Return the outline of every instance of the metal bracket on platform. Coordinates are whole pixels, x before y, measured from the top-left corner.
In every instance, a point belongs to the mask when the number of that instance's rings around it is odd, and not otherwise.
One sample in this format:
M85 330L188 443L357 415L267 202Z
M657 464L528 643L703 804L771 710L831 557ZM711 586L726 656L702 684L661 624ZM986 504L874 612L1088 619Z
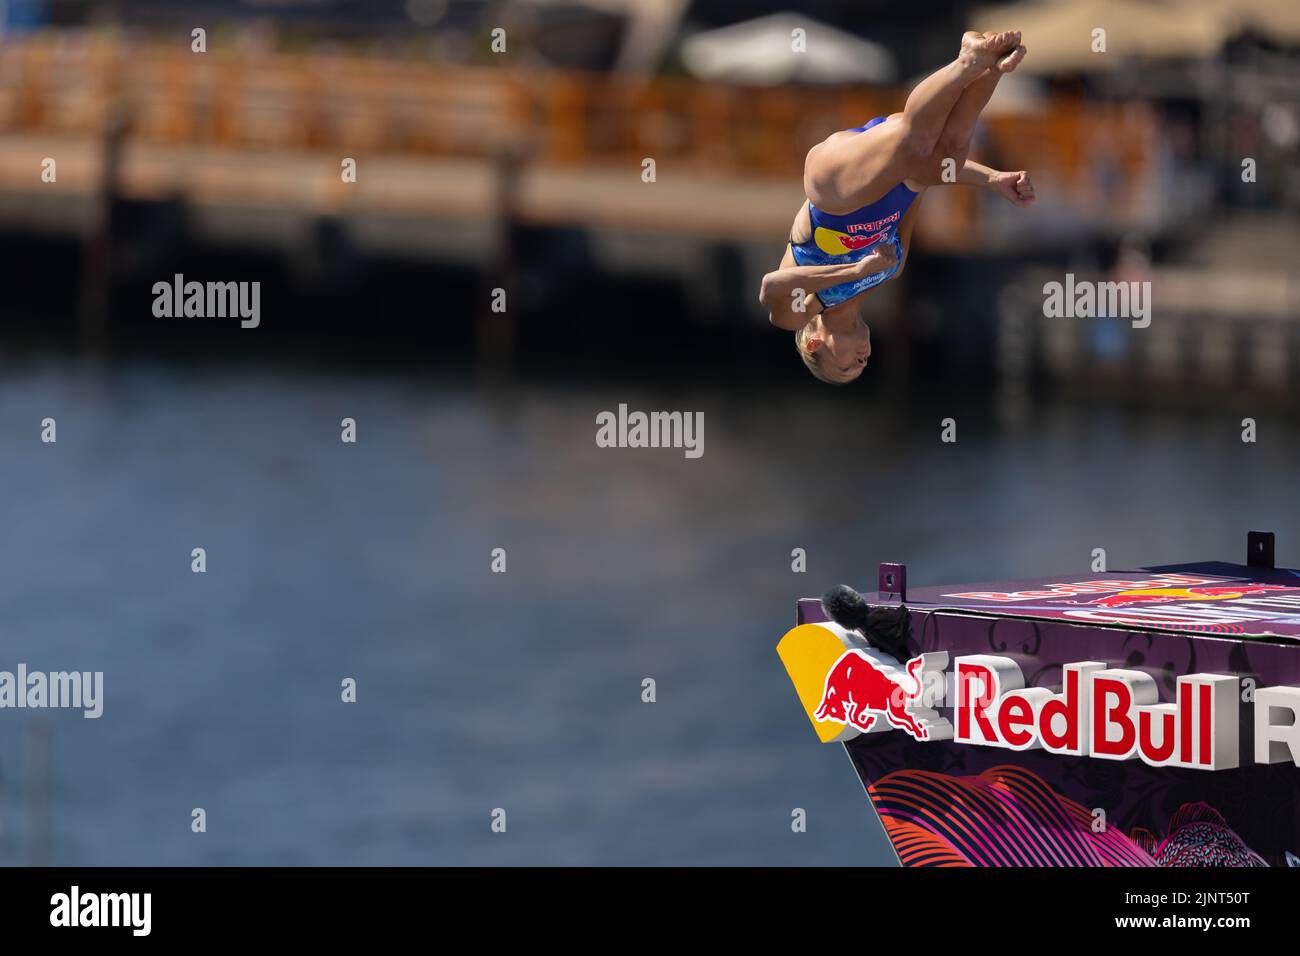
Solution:
M902 563L880 563L878 574L878 591L882 597L898 597L900 601L906 601L906 565Z
M1248 566L1272 569L1275 565L1275 557L1274 553L1275 537L1273 532L1250 531L1248 535Z

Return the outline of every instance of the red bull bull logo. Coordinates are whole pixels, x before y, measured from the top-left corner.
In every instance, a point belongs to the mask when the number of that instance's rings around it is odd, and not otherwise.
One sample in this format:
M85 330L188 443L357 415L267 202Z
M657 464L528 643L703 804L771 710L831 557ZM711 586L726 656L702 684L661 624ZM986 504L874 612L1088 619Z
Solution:
M845 741L863 734L902 730L917 740L950 739L952 732L951 723L933 710L933 701L943 699L945 672L950 660L946 652L923 653L904 664L874 649L855 645L843 630L834 625L807 624L798 626L784 636L776 648L817 737L824 742Z
M924 664L924 657L913 658L905 665L909 687L894 679L861 651L853 649L845 652L828 672L821 701L814 716L816 720L852 725L864 733L870 731L878 718L882 716L894 727L905 731L918 740L926 740L929 732L907 712L907 703L920 700L923 687L919 674Z

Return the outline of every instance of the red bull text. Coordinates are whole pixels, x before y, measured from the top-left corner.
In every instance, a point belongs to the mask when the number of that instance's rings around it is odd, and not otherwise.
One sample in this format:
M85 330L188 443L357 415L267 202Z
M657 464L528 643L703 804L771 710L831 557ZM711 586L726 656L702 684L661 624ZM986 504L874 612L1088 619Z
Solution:
M1039 749L1051 753L1120 761L1138 759L1152 766L1219 771L1240 766L1239 722L1243 706L1254 704L1255 763L1300 763L1300 687L1261 687L1243 695L1240 678L1218 674L1194 674L1177 677L1173 702L1161 702L1157 680L1144 671L1113 668L1101 662L1087 661L1063 665L1061 688L1027 687L1020 666L1008 656L976 655L957 657L950 682L925 678L942 674L947 665L947 653L922 654L903 665L850 648L829 669L814 720L841 724L864 733L899 729L918 741L950 739L957 743L1021 751ZM951 683L952 721L942 718L934 708L947 683Z

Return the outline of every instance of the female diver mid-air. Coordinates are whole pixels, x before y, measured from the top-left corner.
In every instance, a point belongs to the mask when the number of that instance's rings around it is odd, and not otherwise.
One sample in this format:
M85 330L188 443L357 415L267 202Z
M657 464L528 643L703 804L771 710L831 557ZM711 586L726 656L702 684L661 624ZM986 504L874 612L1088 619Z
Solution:
M861 294L899 275L906 261L920 193L927 187L953 183L988 187L1018 206L1028 206L1036 196L1027 172L999 172L966 159L977 120L1003 74L1015 70L1026 54L1019 31L996 33L965 33L958 58L917 84L908 97L903 112L875 118L862 127L834 133L807 153L804 170L806 201L797 214L780 267L764 277L760 296L774 326L794 333L799 355L817 378L828 383L847 383L859 377L871 353L870 333L859 311Z

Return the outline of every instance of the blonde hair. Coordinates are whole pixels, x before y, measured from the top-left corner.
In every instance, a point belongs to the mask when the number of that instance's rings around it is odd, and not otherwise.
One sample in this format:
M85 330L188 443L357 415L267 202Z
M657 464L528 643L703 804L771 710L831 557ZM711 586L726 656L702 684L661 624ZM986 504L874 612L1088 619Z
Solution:
M814 377L823 382L830 384L846 384L846 382L829 377L821 365L820 359L822 350L812 351L807 348L807 342L812 334L814 323L811 321L795 333L795 340L796 348L802 360Z

